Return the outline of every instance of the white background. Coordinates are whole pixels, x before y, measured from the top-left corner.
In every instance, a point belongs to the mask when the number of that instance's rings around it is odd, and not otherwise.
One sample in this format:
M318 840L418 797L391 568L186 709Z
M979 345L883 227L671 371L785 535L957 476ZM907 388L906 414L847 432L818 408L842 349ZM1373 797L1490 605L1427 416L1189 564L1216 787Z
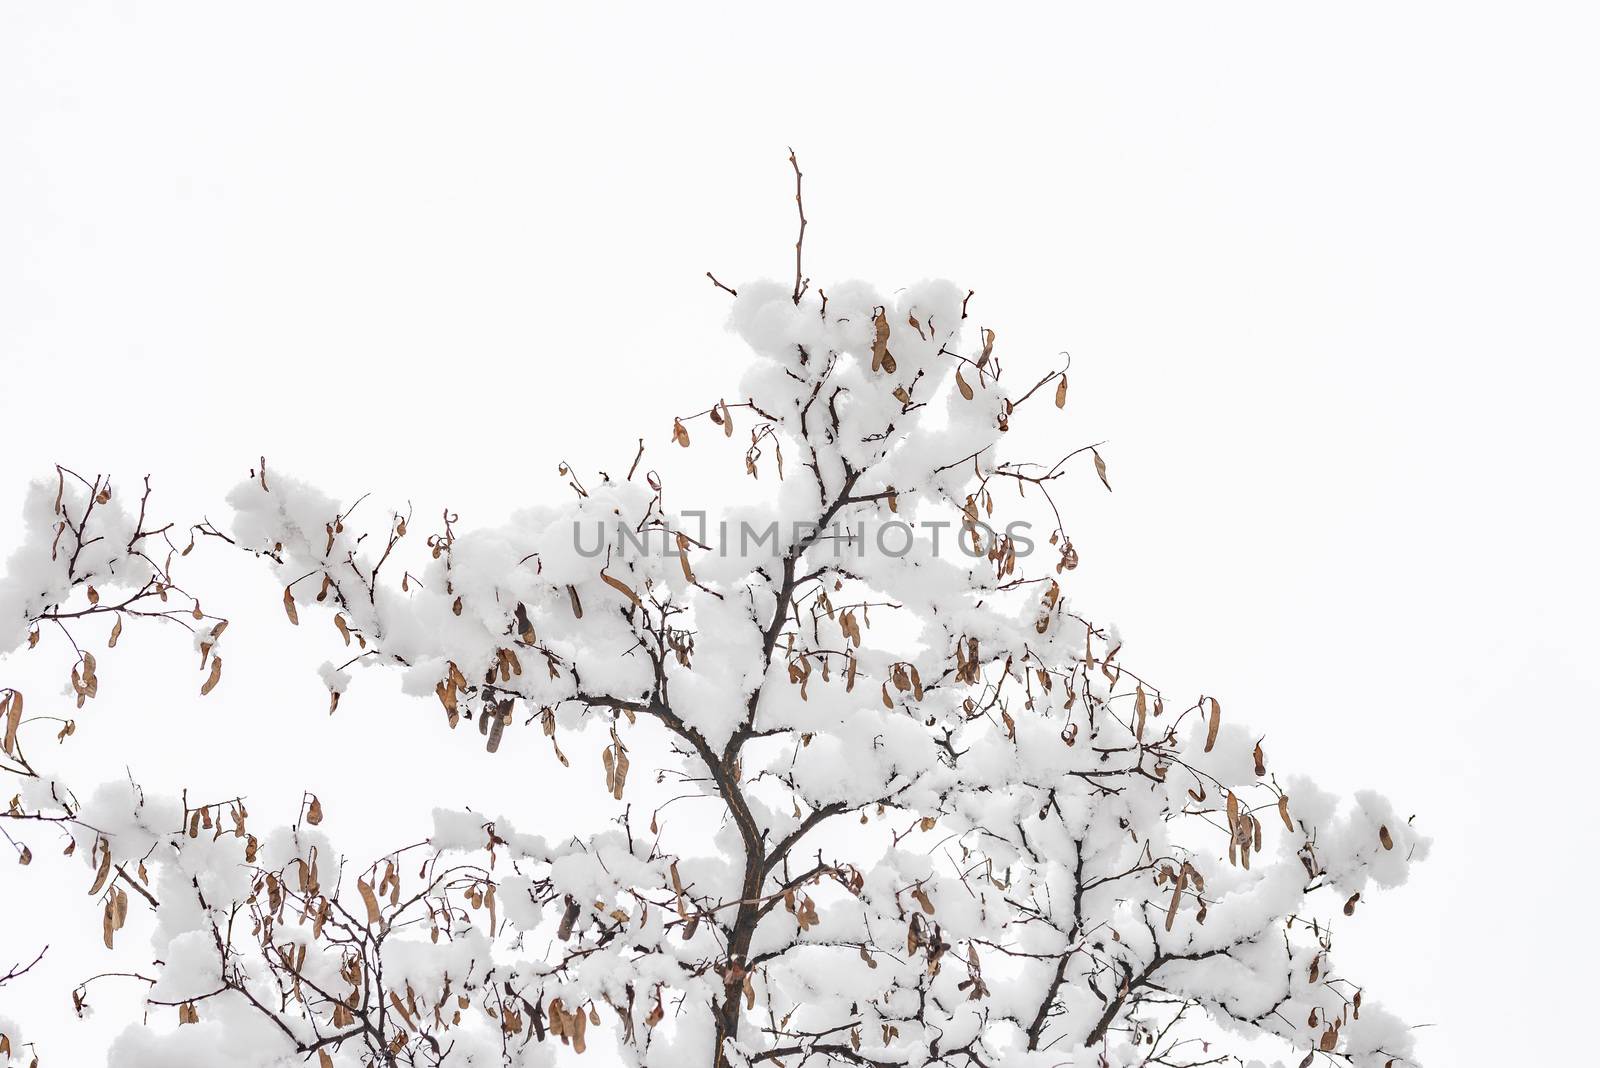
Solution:
M1067 523L1084 558L1071 590L1081 611L1122 624L1133 660L1177 693L1209 692L1262 732L1274 767L1314 770L1330 787L1384 789L1436 839L1417 878L1339 927L1343 966L1424 1031L1429 1065L1579 1064L1592 979L1594 879L1590 723L1597 706L1593 494L1597 262L1596 25L1588 7L1537 4L745 5L80 4L56 1L0 9L0 550L13 538L24 484L59 463L116 474L125 494L149 471L170 518L226 517L219 496L262 456L339 494L487 523L560 486L556 461L624 469L638 434L664 455L670 421L736 389L741 359L720 326L727 300L705 280L788 274L794 225L787 144L807 170L808 272L819 281L861 276L889 289L935 275L978 290L973 307L1019 379L1072 352L1072 397L1040 452L1103 439L1115 494L1076 481ZM259 817L288 821L303 788L317 789L355 848L420 837L433 801L525 812L524 824L585 818L570 801L599 765L563 772L531 741L493 759L444 733L435 710L364 678L331 723L313 665L333 653L331 629L287 628L269 575L237 560L192 560L227 580L215 609L236 619L225 688L201 704L187 641L156 635L101 663L102 695L62 760L170 790L248 790ZM74 1021L64 991L90 971L141 966L137 937L106 954L84 874L38 847L31 869L0 862L0 967L50 941L45 966L2 998L59 1064L91 1064L136 1004L137 988L96 987L94 1020ZM60 642L5 665L37 709L58 697ZM382 766L354 767L347 753L370 745Z

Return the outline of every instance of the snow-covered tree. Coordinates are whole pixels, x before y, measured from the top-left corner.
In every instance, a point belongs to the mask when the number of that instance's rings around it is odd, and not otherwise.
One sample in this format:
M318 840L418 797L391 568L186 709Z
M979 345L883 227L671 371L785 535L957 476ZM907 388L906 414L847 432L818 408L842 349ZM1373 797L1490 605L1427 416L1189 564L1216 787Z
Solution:
M51 829L88 865L110 946L130 908L154 908L156 970L147 997L166 1026L130 1029L113 1054L116 1065L547 1065L581 1053L637 1066L996 1065L1413 1064L1411 1033L1333 965L1330 934L1375 888L1397 885L1428 844L1383 798L1365 792L1342 804L1309 781L1270 770L1258 738L1225 718L1215 697L1178 698L1126 663L1118 631L1080 616L1063 588L1079 560L1057 510L1064 475L1088 464L1108 478L1094 446L1040 464L1009 454L1019 419L1057 416L1068 389L1065 369L1003 375L994 331L972 328L967 293L946 282L919 283L890 297L857 282L814 291L797 268L794 282L724 286L732 328L755 355L741 383L698 413L663 422L660 444L742 467L753 491L703 513L676 510L642 452L619 478L562 467L560 491L494 528L471 529L452 513L423 534L408 513L381 521L263 463L231 494L232 525L148 529L144 502L67 472L37 487L27 506L28 533L0 589L0 651L72 631L90 615L130 624L154 617L191 628L207 691L221 681L223 627L172 578L173 560L193 545L252 552L280 576L287 623L321 626L348 661L323 668L333 707L359 669L395 669L423 708L495 751L513 730L548 739L550 757L536 774L604 775L617 819L609 832L578 840L551 811L486 815L440 808L421 845L349 862L328 836L320 801L307 794L295 826L256 830L241 799L183 803L114 783L85 798L35 764L31 736L72 732L61 710L5 690L3 767L17 787L1 825L24 860ZM74 642L70 684L80 706L97 694L96 658Z

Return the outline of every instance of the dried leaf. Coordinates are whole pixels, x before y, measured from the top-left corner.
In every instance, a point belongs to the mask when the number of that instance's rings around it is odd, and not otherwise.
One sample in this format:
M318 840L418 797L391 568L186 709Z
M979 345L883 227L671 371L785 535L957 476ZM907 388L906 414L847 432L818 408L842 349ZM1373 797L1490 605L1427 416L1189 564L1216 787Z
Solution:
M358 890L367 910L367 922L369 926L378 925L381 921L381 912L377 898L371 886L363 879L358 879L357 884Z
M1097 450L1092 448L1091 450L1096 471L1100 479L1109 492L1111 488L1107 477L1107 470L1105 462Z
M106 884L111 870L112 862L111 850L108 842L103 837L96 840L96 847L101 851L99 864L95 878L88 892L91 897L97 895Z
M220 680L222 668L222 659L214 655L210 672L200 691L202 696L208 695L213 690Z
M622 593L636 606L640 605L641 601L637 593L625 583L602 570L600 576L608 585Z
M874 373L884 368L888 355L887 344L890 334L890 330L885 311L880 307L875 314L874 323L874 337L872 345L871 362L871 367ZM891 373L894 368L890 365Z
M8 696L5 708L3 747L4 752L9 755L15 752L17 732L20 725L23 708L23 699L20 691L12 690Z

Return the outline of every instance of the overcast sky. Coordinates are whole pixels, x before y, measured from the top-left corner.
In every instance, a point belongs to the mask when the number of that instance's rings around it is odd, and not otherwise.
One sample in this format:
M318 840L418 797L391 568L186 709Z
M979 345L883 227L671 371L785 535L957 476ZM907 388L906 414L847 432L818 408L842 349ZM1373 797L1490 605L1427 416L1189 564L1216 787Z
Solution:
M1121 625L1131 661L1178 693L1210 693L1263 733L1275 768L1313 771L1331 787L1383 789L1436 838L1431 862L1340 930L1343 967L1425 1032L1421 1048L1430 1065L1576 1064L1593 983L1594 775L1585 742L1599 699L1593 534L1600 169L1596 16L1587 5L1514 4L752 5L89 4L57 1L0 8L0 550L8 547L25 483L59 462L133 482L149 471L171 518L225 517L221 494L262 457L331 491L487 523L560 488L556 462L623 469L641 433L660 451L672 420L736 389L742 358L722 328L727 303L703 272L731 282L792 270L791 144L807 174L807 272L819 282L861 276L889 290L934 275L977 290L972 308L1018 376L1072 354L1072 397L1040 451L1105 439L1112 495L1087 478L1073 484L1067 525L1084 559L1069 588L1080 611ZM222 788L222 757L246 753L253 811L286 822L305 787L367 826L417 838L432 800L538 811L573 788L542 750L454 754L431 708L363 678L330 724L316 671L326 639L283 627L265 572L195 561L225 574L237 631L228 691L199 706L186 642L152 640L100 671L111 684L71 759L168 790ZM137 999L107 991L92 1022L73 1022L64 990L89 971L140 963L98 948L98 914L74 868L0 865L0 967L49 940L47 965L6 999L63 1064L87 1064ZM396 791L309 748L319 736L356 745L380 736ZM43 650L3 668L48 700L60 677Z

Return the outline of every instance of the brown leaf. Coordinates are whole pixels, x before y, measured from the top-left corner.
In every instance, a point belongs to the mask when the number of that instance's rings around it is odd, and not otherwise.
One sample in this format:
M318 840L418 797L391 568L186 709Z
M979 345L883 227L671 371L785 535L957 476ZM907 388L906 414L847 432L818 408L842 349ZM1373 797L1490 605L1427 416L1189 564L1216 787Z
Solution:
M619 749L616 764L615 780L613 792L614 798L620 801L623 797L629 766L629 759L625 750Z
M211 669L207 679L202 686L200 693L203 697L213 690L220 680L222 668L222 661L220 656L213 656Z
M391 989L390 994L390 1001L396 1012L405 1023L408 1028L415 1029L415 1023L407 1009L405 1003L401 1000L397 991Z
M294 625L298 625L298 615L291 588L287 586L284 591L283 600L285 611L290 622Z
M369 925L378 925L381 920L381 913L378 901L371 886L364 879L358 879L357 887L367 910L367 921Z
M697 581L688 557L689 541L685 535L678 533L676 539L678 550L678 557L685 580L691 584L696 584Z
M323 810L319 798L312 794L311 800L306 812L305 818L307 823L313 826L321 825L323 817Z
M1068 381L1064 372L1060 377L1055 394L1055 404L1058 409L1064 408L1068 391Z
M955 376L956 385L963 398L969 401L974 400L974 392L972 388L963 378L958 367Z
M95 847L101 850L101 857L95 879L88 892L89 896L96 896L105 885L110 873L112 862L111 849L108 842L102 837L97 839Z
M1169 932L1172 930L1174 920L1181 904L1183 886L1181 882L1174 888L1165 919L1164 929Z
M1210 714L1204 751L1209 753L1213 748L1217 739L1220 727L1220 707L1215 698L1209 698Z
M1107 477L1107 470L1106 465L1103 459L1096 449L1091 448L1096 471L1100 479L1109 492L1111 488Z
M600 576L608 585L622 593L636 606L640 605L641 601L638 595L630 586L618 579L607 574L602 570Z
M8 696L5 707L3 746L4 752L9 755L15 752L17 731L20 725L23 708L23 699L20 691L12 690Z
M874 317L874 337L872 345L872 352L871 369L876 372L883 368L888 358L887 344L890 334L890 330L885 311L880 307ZM890 364L891 374L893 369Z

